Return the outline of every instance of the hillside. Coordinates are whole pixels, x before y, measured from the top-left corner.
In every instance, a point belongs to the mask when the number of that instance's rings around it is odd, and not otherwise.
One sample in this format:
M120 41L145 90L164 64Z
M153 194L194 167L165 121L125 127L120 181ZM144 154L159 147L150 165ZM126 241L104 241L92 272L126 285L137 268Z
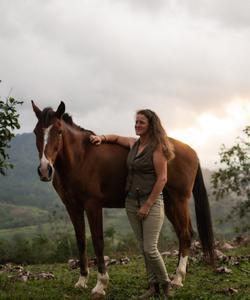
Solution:
M0 176L0 203L30 206L38 207L44 209L50 209L58 201L58 197L50 184L46 184L40 181L37 174L38 158L38 154L36 148L34 135L30 133L31 134L26 134L18 135L12 140L11 147L9 151L10 158L10 162L14 164L14 169L8 171L6 176Z
M8 204L0 204L0 218L1 222L0 225L0 229L14 228L27 226L31 224L38 224L43 223L48 221L48 215L49 217L48 211L44 210L34 207L19 206Z

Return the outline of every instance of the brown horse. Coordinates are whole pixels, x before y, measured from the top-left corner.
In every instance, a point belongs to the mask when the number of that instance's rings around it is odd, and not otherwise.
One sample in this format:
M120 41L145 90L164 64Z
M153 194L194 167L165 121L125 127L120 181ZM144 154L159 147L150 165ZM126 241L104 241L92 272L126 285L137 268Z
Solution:
M56 111L46 107L42 112L32 101L33 109L38 119L34 132L36 136L36 143L40 159L38 170L41 181L48 181L53 180L53 185L65 205L73 224L76 236L80 259L80 277L75 287L86 287L89 272L87 265L84 211L86 212L91 232L93 244L97 260L98 272L97 283L92 292L95 296L104 295L109 279L105 266L103 253L104 249L102 208L120 208L124 207L125 194L124 189L126 177L126 158L129 150L116 144L103 144L98 147L89 143L89 137L93 132L81 128L73 123L72 119L65 111L65 106L62 101ZM198 159L194 150L177 140L171 139L175 149L175 158L168 165L168 181L163 191L166 215L173 225L179 240L179 260L175 276L171 284L181 287L186 273L186 269L193 231L189 214L188 201L192 193L194 194L198 230L204 253L213 261L214 247L213 233L208 200Z

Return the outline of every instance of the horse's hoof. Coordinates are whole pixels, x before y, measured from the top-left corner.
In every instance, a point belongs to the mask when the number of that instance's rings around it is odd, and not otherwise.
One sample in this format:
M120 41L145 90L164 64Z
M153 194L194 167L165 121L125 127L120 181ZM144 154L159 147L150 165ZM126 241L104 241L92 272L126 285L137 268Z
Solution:
M183 284L179 282L171 281L171 288L174 289L179 289L183 287Z
M87 289L87 285L85 280L79 279L77 283L75 284L75 288L86 289Z
M104 293L100 293L94 292L96 293L92 293L91 296L92 299L98 299L105 296L105 291Z
M83 289L87 289L87 284L83 284L78 282L75 284L75 288Z
M87 286L88 276L80 276L76 284L75 283L75 288L86 289L87 289Z

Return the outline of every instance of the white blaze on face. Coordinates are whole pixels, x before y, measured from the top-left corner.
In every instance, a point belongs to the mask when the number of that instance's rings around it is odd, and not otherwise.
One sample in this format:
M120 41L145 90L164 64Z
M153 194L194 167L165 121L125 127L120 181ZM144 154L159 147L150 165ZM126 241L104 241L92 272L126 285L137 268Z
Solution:
M44 133L43 146L43 150L42 157L40 162L41 166L41 170L46 169L47 169L47 167L49 163L49 162L45 155L45 149L48 142L50 131L53 125L50 125L49 127L45 129Z

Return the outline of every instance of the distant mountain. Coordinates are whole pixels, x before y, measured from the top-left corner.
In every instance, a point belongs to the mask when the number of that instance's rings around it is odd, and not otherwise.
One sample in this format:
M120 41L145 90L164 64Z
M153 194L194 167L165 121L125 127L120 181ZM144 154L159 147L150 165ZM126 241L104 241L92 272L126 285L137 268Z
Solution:
M36 147L34 134L30 133L18 135L11 141L11 148L9 149L10 161L14 165L14 169L10 169L7 173L7 176L0 176L0 203L12 204L38 207L44 209L50 209L57 202L58 204L58 197L50 183L45 183L41 182L37 174L38 158L38 153Z

